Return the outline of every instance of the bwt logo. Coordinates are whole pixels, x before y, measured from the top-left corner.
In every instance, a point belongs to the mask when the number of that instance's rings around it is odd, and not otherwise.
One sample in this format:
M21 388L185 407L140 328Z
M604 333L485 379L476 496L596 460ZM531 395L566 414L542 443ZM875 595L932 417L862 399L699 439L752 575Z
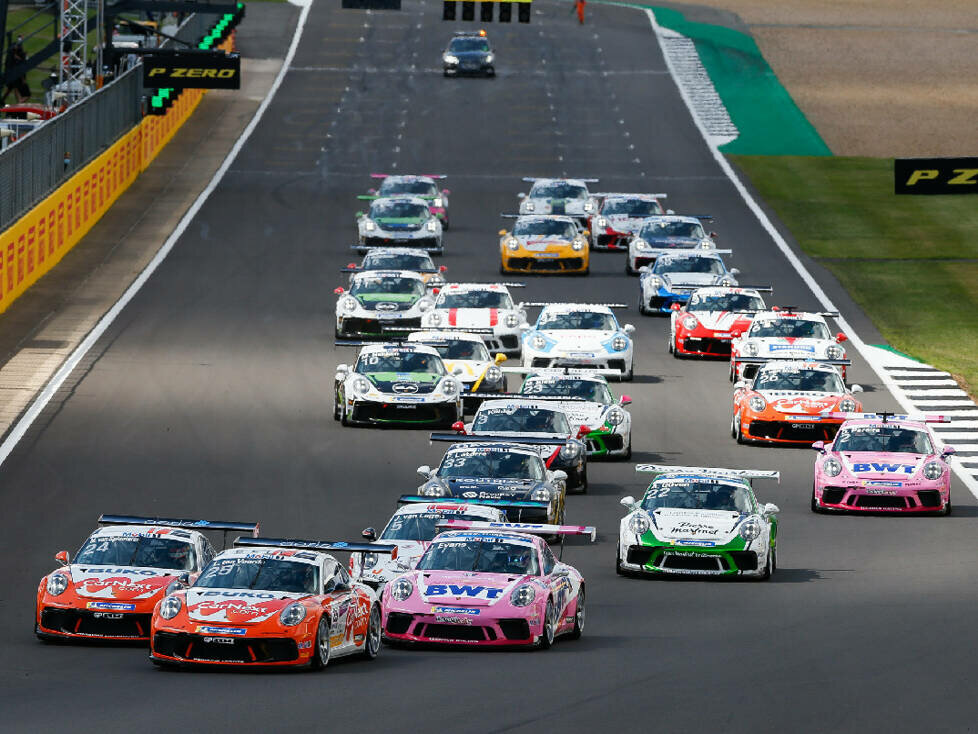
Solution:
M853 471L857 473L873 472L886 473L895 473L902 472L908 474L913 474L915 469L914 465L880 463L857 463L853 465Z
M440 596L444 595L465 596L477 598L495 599L502 593L503 589L480 586L462 585L447 584L449 585L428 585L425 592L426 596Z

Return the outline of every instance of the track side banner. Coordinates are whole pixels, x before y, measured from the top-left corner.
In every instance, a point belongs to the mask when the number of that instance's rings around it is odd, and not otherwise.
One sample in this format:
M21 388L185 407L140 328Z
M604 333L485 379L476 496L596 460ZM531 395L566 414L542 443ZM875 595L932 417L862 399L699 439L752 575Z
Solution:
M962 157L958 158L899 158L894 160L894 175L895 195L939 195L978 194L978 157Z

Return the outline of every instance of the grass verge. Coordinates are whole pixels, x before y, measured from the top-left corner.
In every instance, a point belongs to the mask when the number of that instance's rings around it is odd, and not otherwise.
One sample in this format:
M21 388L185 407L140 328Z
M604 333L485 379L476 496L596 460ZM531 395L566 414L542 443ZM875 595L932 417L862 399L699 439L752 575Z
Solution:
M841 157L731 156L797 239L803 250L832 271L894 348L953 374L973 397L978 395L978 239L973 234L978 228L978 201L972 196L897 196L893 194L893 159Z

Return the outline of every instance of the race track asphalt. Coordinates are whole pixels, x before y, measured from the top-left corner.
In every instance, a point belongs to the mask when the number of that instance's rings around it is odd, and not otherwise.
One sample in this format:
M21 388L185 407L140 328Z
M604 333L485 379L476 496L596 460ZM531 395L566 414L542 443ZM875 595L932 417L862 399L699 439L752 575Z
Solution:
M338 269L352 258L353 214L373 172L445 173L452 193L452 220L443 261L457 279L497 280L499 212L513 211L523 175L599 176L601 190L666 191L675 210L710 214L744 282L775 285L773 301L813 307L817 304L720 172L683 106L645 17L635 10L590 4L586 27L573 22L569 5L538 1L531 25L490 26L500 65L497 79L442 79L438 57L452 29L432 0L406 0L400 14L341 11L338 3L316 3L292 68L267 114L228 174L171 254L24 438L0 473L3 507L0 608L0 731L274 731L280 729L374 731L961 731L974 726L973 672L978 544L975 498L954 484L955 513L949 518L824 517L809 512L812 451L737 446L729 435L731 391L724 363L674 360L666 351L667 320L637 315L637 280L625 277L620 255L596 254L589 278L530 278L525 299L624 301L631 306L620 318L637 326L637 379L613 388L633 396L635 461L779 469L781 484L758 482L757 495L782 507L778 572L771 583L634 580L613 573L620 498L646 485L627 464L594 464L589 494L569 498L567 519L600 529L596 545L570 544L564 556L587 577L589 614L585 637L545 652L385 651L375 663L339 662L320 675L158 671L139 648L38 644L31 631L35 588L59 548L74 551L103 512L261 521L264 535L347 540L387 520L398 495L417 486L415 466L436 463L442 452L422 431L343 429L331 417L333 369L355 355L333 347L333 288L344 283ZM849 375L867 388L868 408L894 408L896 404L857 355Z

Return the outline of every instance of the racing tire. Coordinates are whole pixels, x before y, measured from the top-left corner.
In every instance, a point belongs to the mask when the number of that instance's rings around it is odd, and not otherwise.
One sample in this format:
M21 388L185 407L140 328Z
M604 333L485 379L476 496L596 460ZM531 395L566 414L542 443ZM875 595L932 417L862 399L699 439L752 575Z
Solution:
M349 419L345 405L345 398L341 404L340 411L340 422L344 427L348 427L352 425L351 421Z
M617 575L624 576L628 575L621 565L620 551L620 547L616 553L616 557L615 570Z
M585 586L582 584L579 591L575 613L575 619L573 629L567 635L569 639L576 640L581 638L586 618L585 593Z
M550 649L553 645L555 639L556 625L554 605L553 600L548 598L545 613L542 633L540 639L539 645L542 650Z
M749 442L743 437L741 427L741 421L739 415L735 414L733 424L734 436L738 444L743 445Z
M940 514L944 516L949 516L952 512L952 504L949 498L944 509Z
M310 668L317 671L323 669L328 665L331 654L329 621L325 613L320 619L318 626L314 647L313 655L310 661Z
M735 370L732 361L729 366L728 375L728 381L734 384L735 380Z
M341 404L338 397L338 394L334 394L334 406L333 417L334 421L340 421L342 416L341 413Z
M626 257L626 262L624 268L626 275L630 276L635 275L637 271L633 270L630 265L627 258Z
M632 382L634 378L634 361L628 371L623 373L622 374L619 379L620 382Z
M767 563L761 576L755 578L759 581L768 581L772 578L774 571L774 552L772 548L768 554Z
M623 461L630 461L632 457L632 448L631 437L629 434L629 441L627 446L626 451L622 458Z
M814 484L813 486L811 498L811 512L818 514L826 514L826 510L821 506L816 498Z
M582 494L586 494L588 489L588 475L587 464L585 463L581 476L581 485L579 489L578 488L578 493Z
M736 414L732 414L730 426L730 433L732 438L737 438L736 425Z
M375 604L372 607L368 623L366 637L363 650L361 656L367 660L374 660L379 654L382 644L382 628L381 615L379 605Z

